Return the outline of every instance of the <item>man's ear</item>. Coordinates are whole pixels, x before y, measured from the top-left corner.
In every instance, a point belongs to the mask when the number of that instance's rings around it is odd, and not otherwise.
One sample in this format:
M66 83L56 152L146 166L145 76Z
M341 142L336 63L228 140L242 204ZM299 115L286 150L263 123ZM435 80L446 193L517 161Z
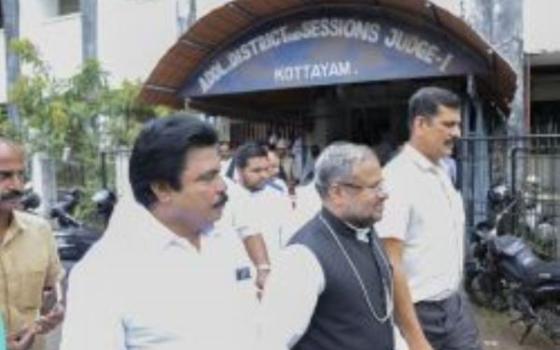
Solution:
M168 183L160 181L156 181L158 182L153 182L150 186L152 191L156 197L158 202L165 203L169 202L171 198L172 189L170 185Z
M335 206L339 205L344 194L343 193L342 187L338 185L332 185L328 190L328 195L331 201Z
M426 127L427 126L431 125L431 121L430 119L420 115L418 115L413 119L412 126L412 130L416 130L419 131Z

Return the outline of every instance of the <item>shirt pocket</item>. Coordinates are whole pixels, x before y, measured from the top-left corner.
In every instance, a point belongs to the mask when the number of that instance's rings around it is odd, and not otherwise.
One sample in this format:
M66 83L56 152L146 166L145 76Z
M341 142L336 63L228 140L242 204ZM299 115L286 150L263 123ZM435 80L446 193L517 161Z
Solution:
M46 274L46 270L36 267L31 267L20 271L19 272L19 281L18 288L16 291L16 298L21 308L28 310L34 310L39 309L42 303L43 288L45 282Z

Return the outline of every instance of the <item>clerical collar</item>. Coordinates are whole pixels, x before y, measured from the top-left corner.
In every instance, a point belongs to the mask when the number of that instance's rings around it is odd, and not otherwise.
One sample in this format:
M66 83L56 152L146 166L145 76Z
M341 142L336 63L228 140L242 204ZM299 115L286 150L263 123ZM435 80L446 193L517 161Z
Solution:
M337 217L325 207L322 208L321 214L333 227L337 233L354 237L358 240L367 243L369 242L368 234L371 232L371 228L358 228L353 225L349 223L344 221Z
M357 239L363 242L364 242L368 243L369 241L368 235L371 231L370 227L363 228L359 228L349 223L350 222L343 221L344 224L354 231Z

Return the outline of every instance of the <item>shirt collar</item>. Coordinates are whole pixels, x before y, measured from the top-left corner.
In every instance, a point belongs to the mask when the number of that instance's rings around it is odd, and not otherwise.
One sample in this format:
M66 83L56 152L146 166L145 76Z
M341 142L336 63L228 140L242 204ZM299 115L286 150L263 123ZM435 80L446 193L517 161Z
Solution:
M187 250L196 251L195 247L185 238L181 237L174 233L162 223L154 217L150 211L141 205L138 204L134 210L134 215L128 215L128 218L134 218L136 229L130 230L133 236L131 239L134 240L139 241L142 246L151 248L158 250L164 250L171 246L180 246ZM210 229L201 234L201 239L203 239L214 231Z
M372 228L368 227L364 228L359 228L349 223L344 221L344 224L350 228L354 233L357 239L363 242L369 243L369 236L371 232Z
M421 169L425 171L432 171L436 172L442 169L441 161L438 162L438 164L435 164L431 161L423 154L407 142L403 147L402 152L411 160Z
M12 222L10 226L18 229L24 231L28 229L28 225L22 217L24 214L14 209L13 214L13 218Z
M13 239L18 235L23 233L28 227L25 221L22 217L22 213L14 210L12 218L10 225L7 229L2 240L0 240L0 245L4 245Z

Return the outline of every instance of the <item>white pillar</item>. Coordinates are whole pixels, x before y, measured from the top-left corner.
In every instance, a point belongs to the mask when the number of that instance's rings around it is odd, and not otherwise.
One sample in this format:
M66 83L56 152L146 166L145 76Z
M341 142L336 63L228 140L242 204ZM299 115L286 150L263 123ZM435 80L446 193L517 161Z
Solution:
M129 180L129 167L130 149L123 147L116 149L115 160L115 183L116 191L118 198L123 197L126 193L126 195L131 194L131 190Z
M41 203L37 211L40 214L48 217L51 208L56 201L57 189L55 161L42 152L38 152L33 155L32 160L32 180L33 190L41 197Z

